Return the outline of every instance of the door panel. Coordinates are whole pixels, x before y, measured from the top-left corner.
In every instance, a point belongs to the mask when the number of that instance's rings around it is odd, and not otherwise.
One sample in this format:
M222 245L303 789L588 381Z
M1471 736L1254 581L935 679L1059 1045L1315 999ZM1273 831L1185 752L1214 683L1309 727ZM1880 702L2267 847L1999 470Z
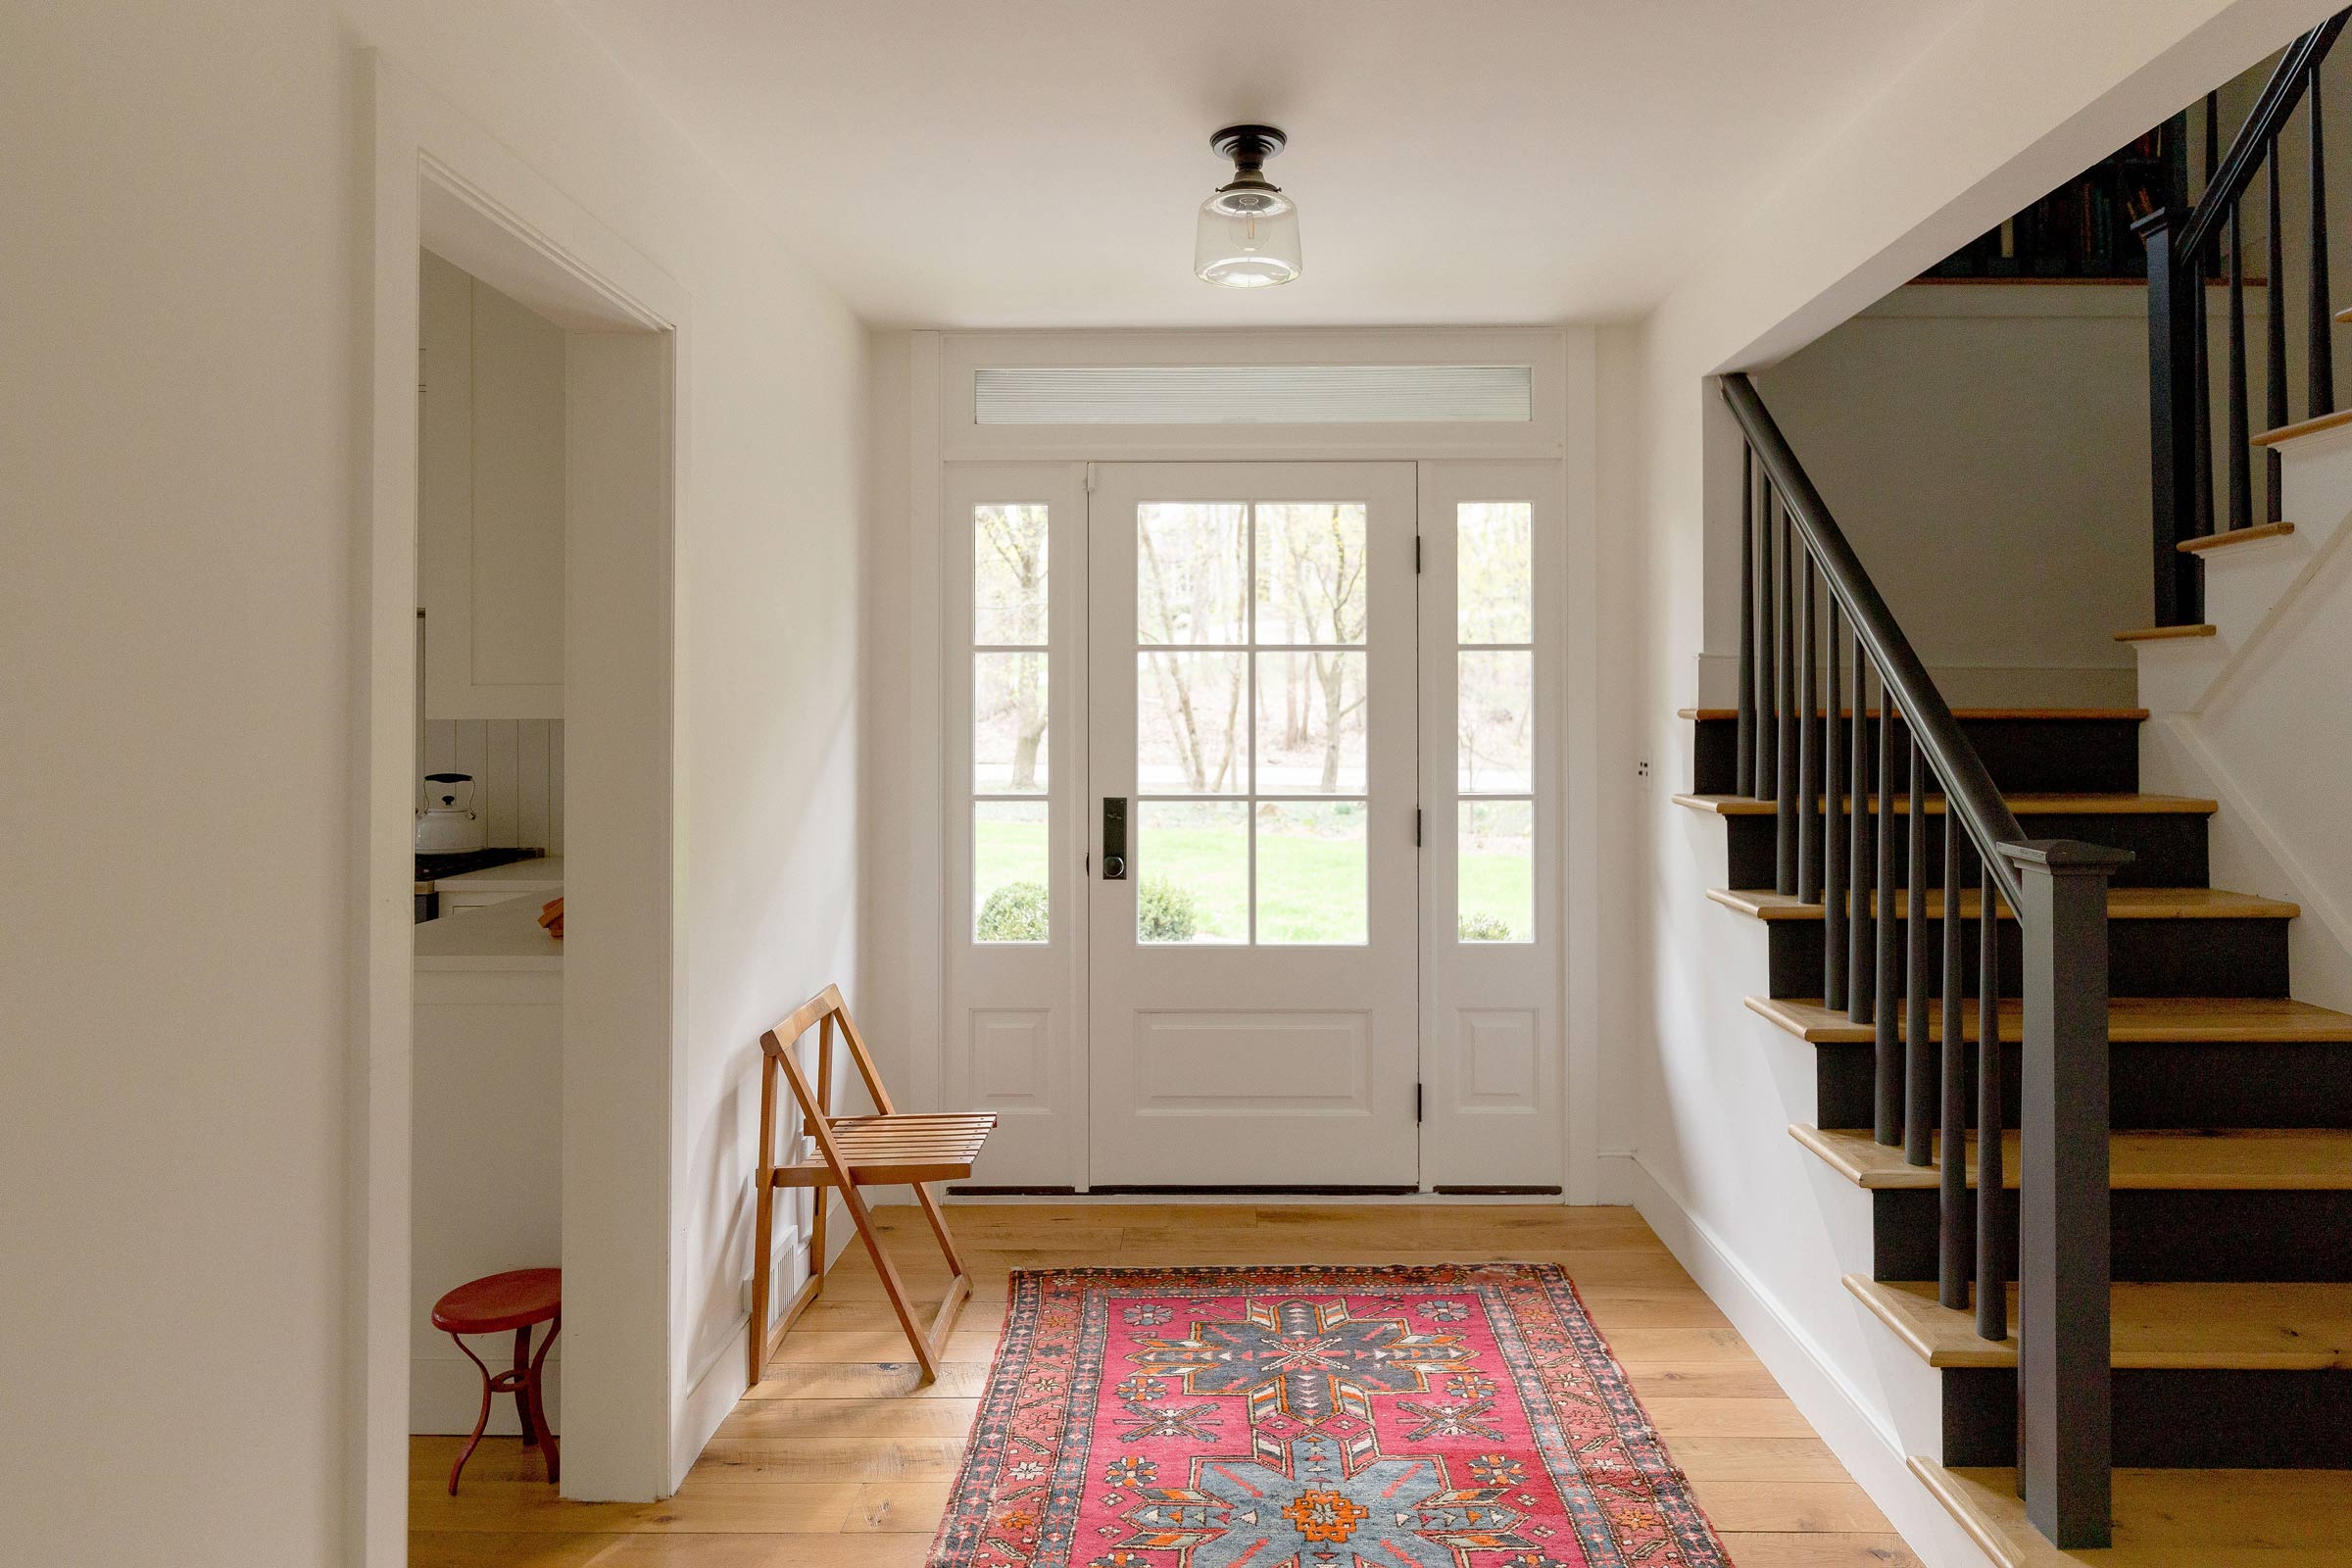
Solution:
M1099 465L1090 501L1088 764L1091 1181L1096 1185L1415 1185L1420 1177L1415 1116L1417 999L1415 468L1409 464ZM1123 803L1124 864L1105 858L1105 801Z

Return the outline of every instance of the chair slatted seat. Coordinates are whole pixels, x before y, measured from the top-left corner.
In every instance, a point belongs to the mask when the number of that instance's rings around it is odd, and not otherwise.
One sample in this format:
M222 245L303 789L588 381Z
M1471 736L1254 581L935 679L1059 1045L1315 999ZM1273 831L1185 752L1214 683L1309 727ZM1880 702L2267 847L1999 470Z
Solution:
M778 1340L823 1290L827 1191L839 1190L927 1382L934 1381L945 1343L971 1286L929 1182L967 1178L996 1120L995 1113L903 1113L896 1110L836 986L831 986L763 1035L753 1311L749 1345L749 1382L758 1384ZM928 1327L918 1327L903 1283L877 1233L859 1187L910 1184L953 1274L945 1299ZM773 1261L774 1193L799 1188L817 1189L811 1234L809 1277L771 1327L769 1295ZM838 1027L877 1113L840 1117L831 1113L834 1036ZM779 1074L788 1083L811 1148L810 1156L780 1164L775 1159ZM811 1026L819 1030L817 1082L811 1087L793 1048Z

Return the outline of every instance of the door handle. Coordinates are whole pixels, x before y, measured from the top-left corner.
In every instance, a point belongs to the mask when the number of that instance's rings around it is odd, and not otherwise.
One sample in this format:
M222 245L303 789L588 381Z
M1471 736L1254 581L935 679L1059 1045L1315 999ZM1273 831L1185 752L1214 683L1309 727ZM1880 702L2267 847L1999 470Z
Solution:
M1107 880L1126 880L1128 875L1127 831L1127 798L1105 797L1102 802L1102 879Z

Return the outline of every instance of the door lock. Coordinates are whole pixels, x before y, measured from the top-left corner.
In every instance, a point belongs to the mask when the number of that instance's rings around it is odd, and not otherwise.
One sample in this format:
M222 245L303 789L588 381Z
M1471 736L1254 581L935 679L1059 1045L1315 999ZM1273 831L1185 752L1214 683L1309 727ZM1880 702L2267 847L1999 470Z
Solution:
M1105 797L1102 803L1102 876L1104 880L1126 880L1128 875L1127 835L1127 798Z

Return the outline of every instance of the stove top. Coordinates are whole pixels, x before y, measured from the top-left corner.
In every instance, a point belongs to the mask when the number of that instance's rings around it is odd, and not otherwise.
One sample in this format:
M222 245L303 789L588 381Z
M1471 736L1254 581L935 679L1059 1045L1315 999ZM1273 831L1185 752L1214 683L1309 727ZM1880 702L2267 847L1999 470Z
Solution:
M419 853L416 855L416 880L423 882L512 863L540 857L540 852L533 849L504 848L486 848L481 850L442 853Z

